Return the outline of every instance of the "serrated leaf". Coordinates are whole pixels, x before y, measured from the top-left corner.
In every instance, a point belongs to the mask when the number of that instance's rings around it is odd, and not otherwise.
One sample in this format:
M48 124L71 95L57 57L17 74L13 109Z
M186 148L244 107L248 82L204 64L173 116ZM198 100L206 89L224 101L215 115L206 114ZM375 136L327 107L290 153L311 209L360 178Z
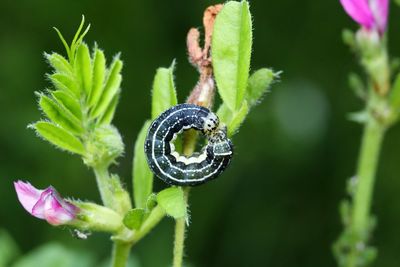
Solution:
M105 57L103 51L99 50L100 49L95 49L94 57L93 70L93 80L92 89L90 93L88 102L90 107L94 106L99 100L101 96L102 91L104 84L106 66L106 62Z
M212 60L215 77L220 95L226 105L233 111L240 108L245 95L249 73L252 41L252 28L251 15L249 10L248 1L237 2L232 1L226 3L221 11L217 16L215 22L212 39Z
M41 121L36 123L32 126L37 132L41 136L46 140L62 150L66 150L77 154L84 155L85 151L83 144L81 143L79 139L69 133L65 130L49 122Z
M60 90L51 92L53 98L57 100L57 102L74 115L77 119L81 120L82 118L82 114L80 105L78 101L72 96L64 91L58 91Z
M122 77L120 73L122 68L122 62L117 55L114 60L109 71L109 73L104 89L102 93L99 101L94 108L91 115L92 118L101 117L99 116L103 115L110 103L113 99L119 92Z
M165 189L158 193L157 196L157 200L158 204L162 207L169 216L171 216L176 219L181 218L186 216L186 211L187 209L186 204L184 198L184 193L181 187L172 187Z
M139 230L144 220L145 214L145 210L140 208L136 208L127 212L123 220L124 225L128 228L132 230Z
M88 96L90 93L92 85L92 70L90 54L88 46L84 43L81 43L77 49L75 61L75 66L76 74L80 82L80 85L83 91Z
M153 119L157 118L160 114L172 106L177 105L177 97L174 82L173 72L174 70L174 61L169 68L158 68L153 82L152 101L152 117Z
M249 107L247 103L247 101L244 101L241 108L236 112L233 114L230 122L228 128L228 136L230 137L234 135L238 130L241 125L245 119L249 111Z
M103 116L100 120L100 124L110 124L114 116L116 109L117 106L119 101L119 96L118 94L114 96L114 98L105 112Z
M75 96L80 98L79 90L77 86L77 84L73 76L61 73L56 73L48 76L50 80L56 89L69 92Z
M260 99L268 89L273 80L275 76L274 72L272 70L265 68L263 68L256 71L250 76L248 81L246 98L247 102L250 107L256 105L260 100Z
M82 133L83 129L81 126L80 121L70 112L66 109L59 105L52 99L44 95L40 96L39 104L41 108L48 118L55 123L59 125L66 130L70 131L77 134Z
M133 170L132 174L133 178L133 189L135 206L138 208L146 208L146 204L148 197L152 194L153 178L153 174L149 168L144 150L144 144L148 129L151 123L150 121L146 121L139 134L136 141L134 151L133 166Z
M71 65L69 64L68 60L61 55L57 53L52 53L50 54L45 54L45 56L50 65L53 67L56 72L67 74L71 74L73 72L72 69Z

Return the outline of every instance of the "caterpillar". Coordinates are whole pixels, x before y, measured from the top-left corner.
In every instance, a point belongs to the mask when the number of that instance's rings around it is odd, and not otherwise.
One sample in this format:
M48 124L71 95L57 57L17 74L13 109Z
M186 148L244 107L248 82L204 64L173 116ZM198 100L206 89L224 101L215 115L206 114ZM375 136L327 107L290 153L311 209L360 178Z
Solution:
M227 137L226 127L220 125L218 116L206 108L192 104L179 104L165 111L157 118L152 123L149 128L145 142L144 147L145 152L149 166L153 173L162 180L170 185L191 186L199 185L216 178L226 169L230 162L233 154L233 144ZM182 156L176 151L173 142L182 131L193 129L202 133L207 138L207 144L202 148L201 152L196 152L189 157Z

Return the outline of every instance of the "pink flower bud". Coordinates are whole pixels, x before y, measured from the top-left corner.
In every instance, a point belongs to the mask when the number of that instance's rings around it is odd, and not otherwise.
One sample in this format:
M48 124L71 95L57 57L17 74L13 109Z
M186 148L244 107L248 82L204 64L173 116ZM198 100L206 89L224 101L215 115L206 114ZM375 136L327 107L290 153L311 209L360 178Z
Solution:
M18 181L14 183L15 189L17 193L18 198L23 207L32 215L40 219L44 219L50 224L55 225L59 225L66 224L74 220L79 209L68 201L62 198L56 190L51 186L44 190L37 189L27 182Z
M381 35L385 32L386 28L389 8L389 0L340 0L340 2L347 14L362 27L368 30L374 31L378 31Z

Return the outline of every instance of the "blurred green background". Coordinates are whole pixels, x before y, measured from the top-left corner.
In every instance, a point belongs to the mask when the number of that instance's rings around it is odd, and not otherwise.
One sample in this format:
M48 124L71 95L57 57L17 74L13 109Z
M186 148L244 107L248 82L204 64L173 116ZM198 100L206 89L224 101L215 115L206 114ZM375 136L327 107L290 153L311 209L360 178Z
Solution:
M284 71L280 82L275 84L262 103L254 109L234 139L236 154L231 167L216 181L194 189L190 197L192 222L187 235L186 260L192 267L213 266L254 266L305 267L335 266L330 246L341 230L337 204L345 195L345 182L353 173L359 146L361 126L346 120L346 113L362 108L362 103L354 97L347 84L347 74L351 71L360 71L353 56L341 40L341 31L345 26L356 30L356 25L345 15L338 1L297 0L282 0L278 1L250 0L254 29L253 70L265 66ZM55 1L1 0L0 5L0 176L0 228L6 229L15 240L23 254L49 241L59 241L68 248L82 252L88 250L97 262L108 258L111 245L106 234L93 234L86 242L72 238L69 231L51 227L44 222L29 216L17 201L12 182L17 179L29 180L40 189L52 184L65 196L100 202L93 176L77 156L72 156L57 150L38 138L25 126L41 117L33 91L45 89L49 84L44 74L51 70L44 61L43 52L65 52L52 27L57 26L70 41L83 13L92 27L85 39L92 46L96 40L109 59L120 50L124 61L122 97L114 122L123 136L127 151L115 169L123 177L127 187L131 188L131 167L133 143L143 123L150 115L150 91L156 67L170 65L173 59L177 59L176 80L179 99L182 103L196 82L197 74L187 61L184 37L191 26L201 27L203 9L218 1L148 1L98 1L92 0L70 1ZM379 218L373 241L379 248L379 257L374 266L386 267L398 266L400 259L400 241L398 237L400 220L400 191L399 163L400 127L389 130L381 158L373 208L374 212ZM132 250L139 266L167 266L171 262L173 226L173 219L167 219ZM400 25L396 20L400 15L399 8L392 4L389 33L391 53L395 56L400 54ZM157 191L166 186L157 180L155 186Z

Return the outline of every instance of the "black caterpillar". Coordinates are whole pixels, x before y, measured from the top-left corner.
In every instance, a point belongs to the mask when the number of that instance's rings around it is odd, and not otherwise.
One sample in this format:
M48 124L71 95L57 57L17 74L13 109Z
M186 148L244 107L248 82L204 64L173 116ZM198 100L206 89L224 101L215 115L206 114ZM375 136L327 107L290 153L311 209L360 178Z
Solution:
M165 182L172 185L189 186L195 186L216 178L223 172L230 163L233 153L233 143L227 138L226 127L220 127L219 120L216 115L206 108L191 104L179 104L165 111L156 119L152 123L148 131L145 143L145 152L147 159L149 165L154 174ZM199 131L207 137L207 144L200 153L195 153L189 157L181 156L175 149L173 142L179 134L188 129L194 129Z

